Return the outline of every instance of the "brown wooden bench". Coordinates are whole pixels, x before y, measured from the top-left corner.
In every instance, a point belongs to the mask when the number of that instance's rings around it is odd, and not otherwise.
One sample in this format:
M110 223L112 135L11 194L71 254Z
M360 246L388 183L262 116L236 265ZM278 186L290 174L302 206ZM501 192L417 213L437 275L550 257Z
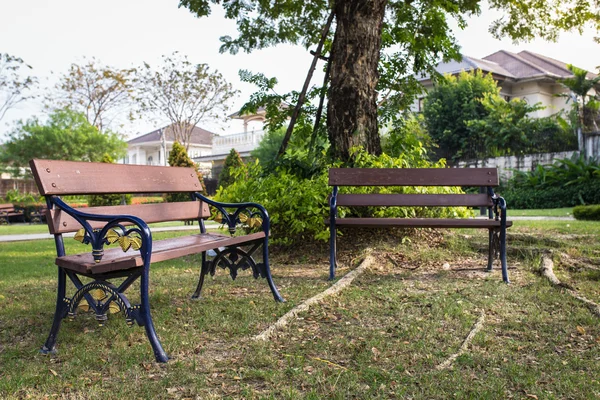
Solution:
M500 256L503 280L509 284L506 260L506 228L512 225L512 221L507 221L506 204L505 200L494 193L493 188L499 185L497 170L493 168L413 168L381 169L359 168L334 168L329 170L329 185L334 187L330 200L330 279L334 279L337 266L336 233L337 227L387 227L391 226L409 228L481 228L488 229L489 235L488 263L487 270L491 271L494 258ZM487 218L362 218L353 217L339 218L338 213L339 206L346 207L363 207L368 206L391 207L487 207ZM340 186L438 186L442 187L457 186L472 186L485 188L484 193L478 194L349 194L338 193Z
M217 266L227 269L234 280L239 270L251 269L255 278L265 277L276 301L283 301L272 279L268 259L268 235L270 227L269 216L263 207L254 203L229 204L212 201L199 193L202 189L194 168L185 168L42 160L31 160L30 166L40 192L47 199L46 219L50 233L54 235L57 250L58 282L56 311L50 333L41 351L46 354L55 352L56 339L62 320L67 316L74 317L81 302L93 312L101 325L106 320L109 309L123 312L128 324L136 323L144 327L157 361L166 362L168 358L157 336L150 313L149 280L151 263L172 259L193 254L201 254L200 276L193 297L199 298L206 273L214 274ZM148 193L168 193L189 192L191 201L186 202L83 208L71 208L61 196L69 195ZM149 223L186 220L193 219L199 221L199 233L157 241L153 239ZM62 235L68 232L76 232L74 239L91 246L90 250L77 254L66 254ZM209 205L229 229L229 234L207 233L203 220L211 216ZM141 304L131 304L124 293L139 278ZM66 297L66 277L75 285L75 295ZM240 226L255 230L241 235L234 235ZM254 257L262 246L262 262L255 262Z
M5 204L0 204L0 224L10 224L11 220L19 219L23 222L25 222L23 210L16 209L13 204L7 203Z
M29 223L32 224L42 223L46 222L45 216L47 212L47 207L45 206L36 206L29 214Z

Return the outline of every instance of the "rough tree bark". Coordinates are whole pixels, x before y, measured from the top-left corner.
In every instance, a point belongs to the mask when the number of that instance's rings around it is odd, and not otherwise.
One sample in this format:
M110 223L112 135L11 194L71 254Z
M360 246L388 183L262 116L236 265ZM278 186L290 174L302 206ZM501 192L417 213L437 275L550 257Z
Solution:
M339 0L335 2L336 30L331 52L331 78L327 111L327 126L334 159L345 161L349 159L349 151L352 146L361 145L371 154L382 154L377 119L377 94L376 87L379 79L378 64L380 58L381 36L387 0Z

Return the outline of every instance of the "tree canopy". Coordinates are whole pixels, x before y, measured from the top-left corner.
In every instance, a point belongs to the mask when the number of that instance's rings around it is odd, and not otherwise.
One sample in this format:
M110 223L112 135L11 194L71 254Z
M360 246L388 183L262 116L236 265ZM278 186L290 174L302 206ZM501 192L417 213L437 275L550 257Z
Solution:
M237 93L218 71L212 71L207 64L194 64L188 60L186 56L181 56L176 52L169 56L163 56L163 63L159 68L155 69L146 63L144 68L140 75L140 86L141 94L138 99L141 107L144 112L162 116L171 122L175 139L187 149L194 128L198 123L206 119L221 119L225 116L229 106L228 101Z
M335 26L327 36L325 47L330 65L327 112L327 130L331 146L331 155L337 159L348 160L351 146L362 145L371 153L378 153L381 149L378 128L378 118L392 118L399 108L411 103L413 94L420 90L416 78L424 73L433 74L435 65L440 61L459 58L459 48L450 29L449 20L455 19L460 27L466 26L465 16L480 14L481 0L429 0L420 2L392 0L370 0L308 1L292 0L268 2L260 1L183 0L179 4L199 16L209 15L214 4L224 7L226 17L236 21L239 33L238 37L223 36L221 51L237 52L242 50L247 52L282 43L301 44L308 48L319 42L325 22L332 12L335 17ZM561 30L581 30L590 25L598 30L600 26L600 3L583 0L491 0L488 7L502 11L503 16L491 25L490 29L496 36L507 36L515 40L526 40L536 37L555 39Z
M73 63L65 74L61 75L54 91L47 96L46 103L49 108L69 108L85 115L89 123L102 131L112 126L114 121L123 118L133 119L132 105L136 72L136 68L124 69L118 69L103 65L93 57L81 65Z
M34 118L25 122L19 122L15 130L9 134L8 140L0 149L0 162L10 168L18 175L20 168L27 167L29 160L35 158L101 162L106 154L114 160L125 156L127 146L120 136L109 131L101 132L87 121L84 114L68 110L54 110L45 124Z
M18 104L34 96L29 90L37 84L37 78L30 76L23 76L23 70L33 69L20 58L4 53L0 53L0 122L9 109L13 108Z

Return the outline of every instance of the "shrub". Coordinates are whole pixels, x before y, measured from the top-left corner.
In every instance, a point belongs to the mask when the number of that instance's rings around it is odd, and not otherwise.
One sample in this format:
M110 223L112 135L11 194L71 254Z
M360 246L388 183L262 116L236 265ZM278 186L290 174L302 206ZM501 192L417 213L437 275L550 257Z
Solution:
M600 221L600 205L596 204L597 205L582 205L574 207L573 212L574 217L578 220L587 220Z
M202 175L197 166L190 158L187 153L185 147L176 141L173 145L172 149L169 155L168 162L171 167L194 167L201 186L198 191L202 192L204 187ZM187 193L167 193L164 199L168 202L175 202L190 201L192 197Z
M515 187L498 190L498 194L504 197L510 209L539 209L548 208L571 207L586 204L600 204L600 179L586 183L580 183L568 185L537 188Z
M219 177L219 186L226 187L232 184L235 179L231 173L231 169L235 169L241 167L243 163L242 159L238 152L237 152L233 147L224 162L224 165Z
M324 168L311 177L301 177L291 168L280 167L270 173L265 173L258 160L246 168L233 169L232 174L244 174L244 179L237 179L229 187L219 189L215 197L217 201L230 202L255 202L263 205L267 210L271 218L273 242L280 244L291 244L298 240L326 240L328 236L328 229L324 222L329 214L328 197L332 191L328 184L328 169ZM406 160L414 158L410 156L391 157L384 154L380 156L369 155L363 149L352 149L353 167L381 168L445 167L443 161L433 164L421 159L415 162ZM447 216L467 216L470 212L467 208L437 209L387 207L375 208L365 207L364 210L354 211L364 215L372 215L380 217ZM427 187L399 188L357 187L340 189L344 193L367 193L371 192L390 193L460 193L460 188L431 188ZM340 207L339 214L344 215L351 211Z

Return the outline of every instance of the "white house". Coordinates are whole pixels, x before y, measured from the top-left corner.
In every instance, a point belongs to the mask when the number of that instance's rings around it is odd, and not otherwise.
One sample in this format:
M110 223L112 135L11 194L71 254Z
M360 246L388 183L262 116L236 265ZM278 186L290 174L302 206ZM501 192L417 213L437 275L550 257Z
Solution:
M477 59L469 56L464 56L461 62L453 61L439 64L436 68L438 73L456 75L463 71L472 71L480 69L485 73L491 73L501 89L501 94L507 100L518 98L524 99L531 105L541 103L545 108L536 112L532 117L545 117L566 109L570 109L572 103L566 104L566 98L554 95L568 92L558 81L559 79L574 76L567 68L567 63L528 51L522 51L518 53L512 53L504 50L500 50L481 59ZM423 77L420 81L427 92L435 85L430 77ZM424 94L413 105L412 111L422 111ZM596 75L588 72L588 78L593 79Z
M168 165L168 156L172 148L174 141L174 136L172 126L167 126L135 138L128 141L128 153L126 157L119 162L126 164L151 165ZM188 154L192 159L212 153L212 141L215 134L199 127L194 127L189 143ZM210 170L211 164L200 164L201 171Z

